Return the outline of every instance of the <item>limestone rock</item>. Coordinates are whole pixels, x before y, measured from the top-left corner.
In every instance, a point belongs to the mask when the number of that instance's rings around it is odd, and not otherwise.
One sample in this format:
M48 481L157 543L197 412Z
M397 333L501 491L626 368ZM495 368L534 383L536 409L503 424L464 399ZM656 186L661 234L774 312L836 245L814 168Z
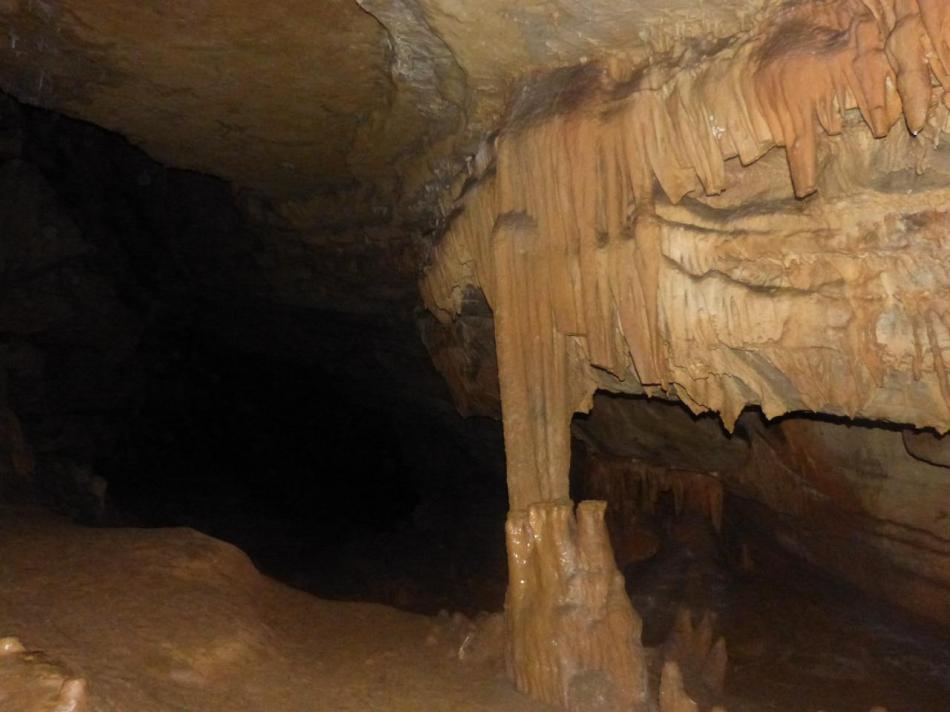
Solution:
M950 480L947 469L915 458L904 449L902 435L894 430L805 419L787 419L777 427L766 427L758 418L745 416L743 420L752 443L752 455L744 466L722 475L726 486L741 496L766 506L743 507L743 512L799 557L915 614L946 625L950 618L950 549L947 545L950 527L946 514L950 500Z
M681 609L668 639L663 647L664 665L663 674L667 675L667 667L673 662L676 666L676 675L687 678L686 687L691 690L694 698L705 702L706 706L722 698L728 661L725 639L714 637L714 618L708 611L700 617L698 624L694 620L693 613L687 609ZM661 680L661 701L663 685Z
M506 102L509 86L523 73L610 57L621 68L643 60L650 51L667 50L695 36L722 38L751 26L764 0L723 0L700 9L685 0L656 5L635 0L581 2L574 0L507 2L492 0L474 5L446 0L331 0L317 4L283 0L264 9L225 0L214 0L198 5L130 6L116 1L38 3L6 0L0 4L0 20L7 29L0 51L0 85L24 100L68 113L124 133L166 163L210 172L302 209L311 204L332 209L342 195L361 212L421 200L426 213L436 204L427 186L452 183L481 134L491 131Z
M659 702L660 712L699 712L699 707L693 699L686 693L679 667L676 662L671 661L665 663L662 670Z
M616 567L604 523L604 503L591 501L579 503L576 514L570 501L537 503L524 510L511 511L506 528L509 557L509 586L505 609L508 632L508 670L518 689L547 702L578 710L589 708L599 697L616 702L618 710L640 710L647 699L645 659L640 642L640 621L627 598L622 577Z
M651 400L601 396L590 418L582 424L588 451L572 473L581 494L608 500L607 519L619 561L637 540L637 520L649 511L655 493L677 484L683 508L709 517L711 486L739 496L731 500L740 512L790 552L874 595L921 616L945 623L949 621L950 551L942 542L950 535L950 523L945 515L950 498L950 485L946 467L939 464L946 438L907 428L898 430L819 417L789 416L776 423L767 423L758 412L743 413L732 436L721 429L715 437L701 420L692 420L685 408ZM674 443L690 444L692 451L688 460L674 447L669 455L673 463L691 463L695 471L663 464L663 454L648 447L658 432Z
M606 522L618 565L622 569L631 564L648 558L657 552L660 544L660 533L651 521L661 496L666 494L672 497L675 515L694 515L709 523L714 531L721 531L724 493L721 481L712 472L680 470L675 468L649 465L640 461L612 456L602 451L593 453L574 469L574 488L586 498L606 501Z
M903 107L884 47L897 21L878 7L843 1L789 5L772 18L771 29L702 58L687 68L660 65L621 86L591 72L566 74L532 100L540 106L514 108L509 124L497 139L496 172L469 191L421 284L427 305L449 322L467 288L481 288L494 312L513 506L566 495L568 425L573 412L589 410L595 389L679 398L695 412L715 410L730 429L745 406L759 404L769 418L798 409L950 429L950 399L945 363L948 275L942 238L946 218L942 167L931 183L921 183L908 174L916 159L909 139L896 134L874 146L865 164L832 161L819 175L819 128L832 135L859 132L845 114L855 108L875 137L889 134ZM740 166L762 159L774 145L785 146L796 194L807 195L824 179L828 193L812 201L771 200L767 211L751 209ZM935 141L942 128L943 108L928 105ZM868 167L882 181L875 187L867 178ZM932 66L935 81L943 76L941 66ZM735 195L713 198L729 186Z
M2 406L0 401L0 492L8 488L15 488L24 486L31 477L34 463L31 449L25 440L20 422L13 411Z

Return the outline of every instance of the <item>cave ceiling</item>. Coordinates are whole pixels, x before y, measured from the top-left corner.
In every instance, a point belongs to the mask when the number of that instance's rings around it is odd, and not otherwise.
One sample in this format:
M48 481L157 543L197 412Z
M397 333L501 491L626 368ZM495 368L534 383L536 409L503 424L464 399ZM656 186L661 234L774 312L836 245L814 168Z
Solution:
M0 0L0 86L23 100L116 130L166 164L214 174L281 204L301 220L310 212L344 210L343 221L395 213L430 214L476 151L480 138L497 128L513 86L524 76L550 69L612 58L627 65L641 64L654 53L729 36L751 27L765 0L541 0L464 2L460 0L285 0L259 4L224 0L184 0L130 3L119 0Z
M472 287L492 300L492 260L465 235L466 224L486 240L498 215L524 213L568 247L549 251L558 268L535 286L561 285L559 328L572 338L600 323L603 338L590 346L590 362L626 383L642 382L734 421L743 406L760 403L770 416L801 409L895 420L947 429L945 258L940 240L949 152L938 149L948 124L950 12L938 0L493 0L282 0L262 5L219 0L127 3L116 0L0 0L0 87L22 100L115 130L169 166L198 170L229 180L251 216L267 228L248 255L208 264L229 291L309 309L410 314L419 306L418 280L426 263L435 264L423 285L429 307L443 317L462 315ZM709 328L735 328L736 334L696 337L691 330L703 321L677 302L687 290L676 281L660 299L656 274L678 261L686 283L726 273L754 299L773 305L776 289L848 302L829 333L845 334L835 352L798 307L769 320L775 333L762 331L760 307L730 322L725 311ZM491 329L482 325L447 336L423 332L443 371L457 372L480 393L464 411L496 411ZM577 246L565 235L597 224L595 253L630 284L642 280L643 305L619 288L581 287L608 268L571 267ZM680 247L650 253L626 248L631 210L647 216L639 225L687 226ZM746 365L741 387L733 384L737 364L699 364L722 357L723 348L692 354L695 344L726 342L744 355L751 337L758 347L779 349L774 366ZM870 262L863 221L886 226L888 264ZM684 256L706 243L713 228L723 230L723 266ZM572 300L588 291L607 300L585 326ZM809 256L805 278L799 263L820 241L849 233L846 266L838 243L820 247L822 260ZM641 330L640 347L671 328L629 369L626 345ZM630 302L624 314L653 313L649 319L616 320L606 305L612 298ZM801 334L816 355L785 363L800 345L789 334ZM916 234L930 224L934 236L904 243L898 224ZM923 396L899 398L909 373ZM432 240L448 224L451 237L433 254ZM636 267L624 270L612 249L631 255ZM806 385L787 389L785 379L800 372ZM665 366L660 352L680 344ZM833 368L824 363L840 351L844 360ZM818 304L814 320L833 313ZM762 232L754 247L737 247ZM717 305L729 289L714 290Z

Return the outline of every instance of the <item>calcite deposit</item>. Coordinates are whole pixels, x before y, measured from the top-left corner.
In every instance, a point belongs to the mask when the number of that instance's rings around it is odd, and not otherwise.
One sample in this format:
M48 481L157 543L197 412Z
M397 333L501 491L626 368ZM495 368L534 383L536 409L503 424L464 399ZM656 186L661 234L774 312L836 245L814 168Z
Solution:
M883 420L944 431L950 428L950 398L945 351L950 344L945 205L949 196L938 146L946 123L944 51L950 30L940 3L795 2L774 8L757 30L719 46L622 73L614 65L552 75L521 95L495 142L495 168L460 199L459 211L421 284L426 303L446 321L459 311L459 296L472 287L482 290L494 312L511 508L567 496L572 414L591 409L593 392L602 389L681 400L695 412L715 411L730 431L745 407L759 405L767 418L798 410ZM752 179L746 174L775 147L783 147L795 196L802 199L821 188L820 196L796 202L761 171ZM917 608L940 611L937 599ZM864 130L880 142L853 138Z
M772 145L785 146L797 195L807 195L817 187L818 127L840 134L849 108L863 107L862 116L875 135L885 136L898 121L900 101L884 51L846 55L873 15L840 3L821 4L821 12L778 13L770 36L759 36L682 69L653 70L620 86L591 71L569 79L577 106L523 107L497 141L497 173L463 198L461 213L440 248L422 286L429 304L444 316L454 314L462 287L481 287L495 310L504 398L508 344L522 332L542 338L534 349L541 360L548 410L565 421L599 387L675 396L697 410L716 410L729 427L746 404L760 404L771 417L796 409L878 418L946 429L949 423L943 354L946 275L942 256L943 189L918 180L897 191L898 178L914 166L914 147L908 139L890 155L871 157L891 185L871 185L859 193L830 190L823 200L772 203L766 212L751 201L703 199L727 189L726 159L738 156L746 164L761 158ZM771 72L816 52L793 39L831 32L848 78L858 70L873 75L852 86L831 76L828 87L816 83L838 65L829 61L820 72L798 72L813 81L783 84L783 93L769 92ZM930 141L938 141L944 115L938 105L928 114L935 122ZM824 15L834 5L847 31ZM859 93L864 85L881 88L881 97ZM890 143L873 154L895 149L897 134ZM875 24L881 44L890 35Z
M640 641L640 622L627 597L622 577L616 567L604 520L604 503L582 502L575 513L571 502L547 502L511 512L506 527L509 562L509 587L505 606L508 630L508 668L517 688L547 702L580 711L584 707L576 702L589 674L602 677L596 685L607 690L603 693L618 710L643 709L648 698L646 661Z
M502 418L507 473L509 582L505 624L508 674L517 688L541 700L580 711L602 697L617 709L685 712L718 705L727 655L707 624L683 618L652 678L638 614L628 600L621 571L655 555L661 538L639 522L664 499L721 532L730 514L829 575L934 622L950 624L950 372L950 212L950 4L942 0L484 0L343 0L266 3L0 0L0 87L20 99L119 131L163 162L220 176L231 185L171 177L137 157L115 161L117 177L64 179L56 172L121 152L89 131L72 143L47 127L32 136L15 116L0 126L0 178L11 209L2 218L0 333L4 384L0 383L0 487L30 487L36 451L42 474L64 481L58 500L93 496L102 514L104 483L91 469L123 411L101 407L106 386L130 394L143 334L158 313L193 310L210 339L283 356L298 367L310 353L369 403L410 404L419 443L460 427L428 428L449 421L450 398L461 413ZM162 659L185 686L218 686L243 653L262 658L255 635L207 642L184 661ZM97 206L155 183L164 191L144 214L130 207L111 223ZM423 343L449 390L407 363L424 357ZM162 247L125 252L115 246L154 238ZM571 483L572 440L587 452ZM264 585L238 565L240 582L256 592Z

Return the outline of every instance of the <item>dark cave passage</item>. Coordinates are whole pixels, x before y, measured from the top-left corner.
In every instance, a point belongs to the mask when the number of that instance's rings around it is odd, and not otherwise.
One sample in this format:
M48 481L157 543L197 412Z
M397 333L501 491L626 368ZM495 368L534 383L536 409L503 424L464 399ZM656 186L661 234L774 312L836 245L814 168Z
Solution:
M258 356L193 347L177 371L157 380L149 397L121 427L117 456L96 468L109 483L110 504L122 524L190 526L239 545L264 572L324 597L382 602L419 612L499 610L504 590L504 547L502 531L506 505L503 476L479 444L500 446L497 423L468 423L471 434L452 429L451 415L426 418L425 412L399 411L386 404L374 409L372 400L354 403L346 384L336 384L326 373Z
M158 165L115 134L4 98L0 104L2 198L0 258L4 289L0 305L0 400L30 452L29 482L4 468L0 479L7 497L28 496L92 525L189 526L240 546L264 572L325 597L384 602L419 611L501 609L504 590L503 522L507 508L500 423L484 419L462 420L426 355L412 302L400 302L385 284L350 311L329 309L320 292L291 299L275 294L286 271L303 272L319 291L320 256L312 265L299 261L299 245L282 230L249 220L223 181Z

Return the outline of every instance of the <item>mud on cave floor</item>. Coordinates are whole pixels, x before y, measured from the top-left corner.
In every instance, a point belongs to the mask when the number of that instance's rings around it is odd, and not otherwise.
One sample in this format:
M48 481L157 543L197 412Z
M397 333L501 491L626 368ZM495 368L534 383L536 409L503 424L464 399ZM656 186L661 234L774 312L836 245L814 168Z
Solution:
M502 610L507 582L507 563L504 539L505 501L498 501L484 488L476 488L426 494L399 516L391 519L371 515L386 504L359 501L362 494L339 493L321 504L318 496L290 489L275 499L233 489L230 498L211 509L189 504L189 496L177 496L165 502L163 507L119 521L160 527L165 523L189 527L231 543L241 549L261 572L291 586L324 599L389 605L409 612L432 615L445 611L469 616Z
M500 617L488 618L483 626L457 616L424 617L377 605L321 600L260 575L242 552L228 544L185 528L85 528L44 512L0 508L0 626L0 709L4 712L46 712L58 708L69 680L82 680L93 712L228 712L240 710L287 712L389 710L393 712L444 711L533 711L547 708L515 692L505 678L501 661Z

